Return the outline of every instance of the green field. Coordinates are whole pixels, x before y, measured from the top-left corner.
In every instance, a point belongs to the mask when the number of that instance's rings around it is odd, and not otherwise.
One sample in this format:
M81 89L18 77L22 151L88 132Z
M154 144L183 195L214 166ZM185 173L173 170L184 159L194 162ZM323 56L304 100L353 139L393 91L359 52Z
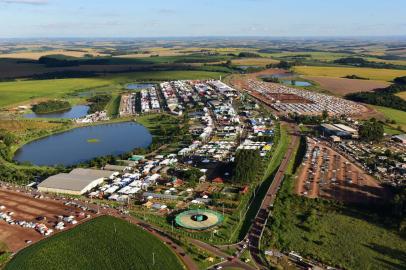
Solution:
M105 269L138 269L142 270L151 269L184 269L180 261L173 252L158 239L136 226L124 221L111 217L106 216L97 218L78 226L73 229L41 241L19 252L7 265L5 269L16 269L20 270L27 269L33 270L38 269L96 269L100 270ZM155 265L153 265L153 252L155 259Z
M366 214L362 211L358 212L356 208L343 206L326 201L310 199L293 195L291 191L293 187L293 176L285 181L276 201L274 215L270 227L271 231L267 233L271 238L267 245L286 251L294 250L304 256L314 258L331 265L347 269L404 269L406 243L396 231L387 228L388 226L378 222L373 217Z
M390 81L397 77L406 76L406 70L384 69L368 68L346 67L329 67L307 66L297 66L292 69L297 73L308 76L314 76L337 77L343 77L349 75L355 75L373 80Z
M391 125L394 127L400 126L402 129L406 131L406 112L398 110L385 107L377 106L371 106L375 109L380 112L384 114L385 118L396 121L396 123Z
M61 79L47 80L33 80L9 82L4 82L0 83L0 107L2 107L25 102L31 99L42 98L53 98L60 97L66 94L82 90L98 88L105 86L111 86L112 90L116 90L118 86L127 82L136 81L156 81L167 80L190 79L207 79L218 78L226 75L226 73L205 71L159 71L155 72L140 72L128 73L112 76L88 78Z

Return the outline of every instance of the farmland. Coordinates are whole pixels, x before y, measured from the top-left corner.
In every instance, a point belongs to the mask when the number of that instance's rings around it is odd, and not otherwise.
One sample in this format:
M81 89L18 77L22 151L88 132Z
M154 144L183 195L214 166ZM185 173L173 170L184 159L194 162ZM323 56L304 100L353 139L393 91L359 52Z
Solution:
M100 217L83 224L73 229L42 241L25 249L16 255L4 269L10 270L15 269L43 269L45 265L49 269L164 269L174 270L183 268L181 263L174 253L156 238L143 230L127 222L111 217ZM153 255L154 254L155 263L153 266Z
M99 88L105 86L115 85L135 80L141 81L145 80L152 81L157 80L180 79L197 79L218 78L225 73L202 71L158 71L156 72L145 72L125 73L115 76L88 78L61 79L51 80L33 80L9 82L4 82L0 83L0 107L12 105L22 102L44 97L51 98L61 97L65 94L88 89Z
M397 77L406 76L406 70L384 69L367 68L347 67L330 67L308 66L297 66L293 68L294 72L307 76L313 76L320 77L318 76L329 77L343 77L349 75L356 75L360 77L367 78L373 80L387 81L391 81Z
M406 100L406 91L404 92L403 92L396 94L398 96L405 100Z
M350 93L364 91L370 91L377 88L383 88L388 86L389 84L388 82L371 80L361 80L341 78L325 77L307 76L303 78L316 82L322 89L323 89L328 91L333 94L343 96Z

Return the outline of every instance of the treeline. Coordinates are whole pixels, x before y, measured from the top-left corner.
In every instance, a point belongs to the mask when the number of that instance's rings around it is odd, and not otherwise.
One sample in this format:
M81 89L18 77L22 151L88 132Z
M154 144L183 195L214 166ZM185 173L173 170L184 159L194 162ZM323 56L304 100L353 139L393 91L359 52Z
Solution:
M70 103L66 101L58 100L50 100L42 102L41 102L32 106L32 111L38 114L43 114L53 112L61 111L70 109L71 107Z
M238 57L243 58L257 58L262 57L259 54L251 52L240 52L238 55Z
M294 61L290 62L286 61L280 61L279 63L266 65L266 68L276 68L283 69L287 70L293 67L294 66L302 64L298 61Z
M249 150L243 149L237 151L235 159L234 168L234 181L238 183L242 183L247 184L255 181L257 174L260 169L261 165L261 159L259 150Z
M343 65L347 65L361 67L377 68L396 69L406 69L406 66L380 62L372 62L359 57L344 57L346 58L342 58L334 60L333 63Z
M347 75L342 78L352 79L365 80L369 80L369 78L360 77L360 76L354 74L352 75Z
M103 111L112 98L113 97L109 94L100 94L102 95L98 95L88 98L87 101L91 103L89 106L89 113L94 113L99 111Z
M394 94L406 91L406 76L403 77L399 77L394 80L395 84L393 84L385 88L376 89L371 92L359 92L348 94L345 97L350 100L381 106L388 107L399 110L406 111L406 101L400 97L399 97Z

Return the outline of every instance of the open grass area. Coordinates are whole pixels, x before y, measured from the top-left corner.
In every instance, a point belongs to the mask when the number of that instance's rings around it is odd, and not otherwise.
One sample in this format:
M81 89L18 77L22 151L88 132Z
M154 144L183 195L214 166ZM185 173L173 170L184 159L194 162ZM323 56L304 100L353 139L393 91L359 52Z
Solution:
M136 226L124 221L111 217L106 217L97 218L78 226L71 230L59 234L39 242L19 252L7 265L5 269L58 269L138 269L142 270L149 269L184 269L181 263L174 253L158 239ZM153 252L155 259L155 265L153 265Z
M308 66L297 66L292 69L297 73L308 76L313 76L336 77L343 77L349 75L356 75L364 78L368 78L372 80L391 81L395 78L402 76L406 76L406 70L384 69L369 68L347 67L330 67Z
M241 66L265 66L269 64L278 63L279 61L274 59L268 58L242 58L238 59L232 60L232 64L234 65Z
M385 107L377 106L371 106L374 108L378 111L384 114L385 118L396 121L396 123L391 125L393 126L391 127L396 127L400 126L402 129L406 131L406 112L398 110Z
M321 200L310 199L290 194L293 187L293 177L285 181L275 204L273 217L270 228L272 238L268 245L286 251L294 250L303 256L317 259L328 264L347 269L404 269L405 259L406 242L396 231L385 228L388 226L373 221L371 217L365 215L354 208L342 206L334 203Z
M112 75L104 77L84 78L62 79L40 80L32 80L9 82L4 82L0 83L0 107L12 105L28 101L33 99L44 98L55 98L63 96L67 94L87 89L91 90L95 88L100 88L107 86L112 86L115 91L118 85L122 85L127 82L136 81L160 81L167 80L190 79L217 79L221 76L225 76L227 73L206 71L158 71L156 72L141 72L125 73L117 75Z

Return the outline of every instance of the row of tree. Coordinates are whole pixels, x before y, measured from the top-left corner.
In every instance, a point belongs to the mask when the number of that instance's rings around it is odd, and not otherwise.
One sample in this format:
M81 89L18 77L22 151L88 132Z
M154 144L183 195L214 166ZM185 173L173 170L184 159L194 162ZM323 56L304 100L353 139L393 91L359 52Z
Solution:
M371 92L358 92L349 94L345 96L347 99L359 102L381 106L388 107L404 111L406 111L406 101L400 97L394 94L406 91L406 76L404 77L399 77L394 80L395 84L393 84L385 88L380 88L375 90Z
M112 98L113 97L109 94L102 94L100 95L96 95L87 99L87 101L91 103L90 106L89 113L94 113L98 111L103 111Z

